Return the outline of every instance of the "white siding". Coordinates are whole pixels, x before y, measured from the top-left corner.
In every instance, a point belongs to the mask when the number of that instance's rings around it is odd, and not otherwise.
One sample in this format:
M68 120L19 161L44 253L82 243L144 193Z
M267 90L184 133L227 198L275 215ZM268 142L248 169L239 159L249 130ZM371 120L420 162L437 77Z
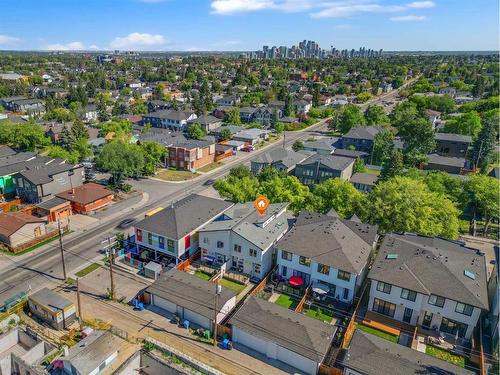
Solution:
M177 308L176 304L172 302L162 298L156 295L152 295L153 305L161 308L173 314L177 313Z
M201 315L196 312L186 309L184 309L184 314L183 319L184 319L188 320L191 324L195 324L205 329L211 330L212 320L205 317Z

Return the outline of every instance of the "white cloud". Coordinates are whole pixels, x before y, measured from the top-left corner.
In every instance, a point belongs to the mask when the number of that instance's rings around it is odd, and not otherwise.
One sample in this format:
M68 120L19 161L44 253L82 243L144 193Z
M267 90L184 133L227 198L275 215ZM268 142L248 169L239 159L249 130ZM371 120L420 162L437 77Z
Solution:
M76 41L65 44L59 44L61 43L51 44L47 45L45 49L48 50L60 51L81 50L85 49L85 47L82 42Z
M275 5L273 1L269 0L215 0L210 4L214 14L221 14L225 15L230 14L246 12L259 11L268 9L272 9Z
M426 19L428 17L424 16L410 15L405 15L407 16L403 16L391 17L390 19L391 21L400 22L405 22L422 21Z
M323 10L310 14L314 18L336 18L347 17L362 13L376 13L399 12L405 9L403 6L395 5L381 5L377 3L361 1L346 1L335 3L325 4L326 6Z
M407 4L407 7L417 9L422 9L431 8L435 6L436 4L432 1L417 1Z
M146 47L150 47L163 45L167 43L167 40L162 35L158 34L153 35L148 33L141 33L135 32L123 37L117 37L111 41L110 45L112 48L141 49Z
M97 45L93 44L89 46L88 49L93 50L98 50L100 49Z
M15 37L4 35L0 35L0 45L13 45L18 43L19 41L20 43L20 39Z

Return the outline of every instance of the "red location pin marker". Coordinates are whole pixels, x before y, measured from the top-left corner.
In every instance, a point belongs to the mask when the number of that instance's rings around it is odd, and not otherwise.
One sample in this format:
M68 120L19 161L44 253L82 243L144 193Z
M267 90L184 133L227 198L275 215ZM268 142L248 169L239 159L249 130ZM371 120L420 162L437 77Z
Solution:
M265 215L270 203L269 199L263 196L259 196L254 202L254 206L257 211L261 216Z

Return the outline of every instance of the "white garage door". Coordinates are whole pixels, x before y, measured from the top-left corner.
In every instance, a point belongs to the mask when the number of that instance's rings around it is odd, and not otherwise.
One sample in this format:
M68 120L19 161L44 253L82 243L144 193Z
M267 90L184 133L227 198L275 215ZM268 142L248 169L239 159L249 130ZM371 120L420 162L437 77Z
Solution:
M291 365L309 374L314 375L317 373L317 364L313 361L308 358L304 357L293 352L285 348L278 346L277 351L277 359L283 362Z
M161 308L171 313L176 313L176 304L172 302L162 298L154 294L153 299L153 305Z
M239 329L233 325L232 330L232 338L234 342L239 343L265 355L267 355L267 348L268 342L257 337L251 335L246 332Z
M184 309L184 318L192 323L197 325L206 329L211 329L211 326L210 321L208 318L204 317L197 313L187 309Z

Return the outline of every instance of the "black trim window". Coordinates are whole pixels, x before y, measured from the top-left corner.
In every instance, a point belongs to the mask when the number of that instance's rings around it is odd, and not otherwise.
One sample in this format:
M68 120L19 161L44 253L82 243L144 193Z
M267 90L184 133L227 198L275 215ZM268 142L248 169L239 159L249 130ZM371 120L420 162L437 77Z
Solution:
M417 292L413 291L406 289L403 288L401 292L401 298L414 302L416 299Z
M377 288L376 286L377 291L383 292L384 293L389 294L391 293L392 285L390 284L379 281L377 283Z
M328 275L330 271L330 267L322 264L318 263L318 272L323 274Z
M217 241L217 248L222 248L224 247L224 243L221 241Z
M470 305L458 302L457 302L455 310L455 312L469 316L471 316L473 312L474 307Z
M433 305L439 307L443 307L445 302L445 298L443 297L431 294L429 297L428 302L428 304Z
M281 258L285 260L291 261L292 259L292 253L282 250L281 254Z
M302 256L300 256L299 259L299 264L309 267L311 263L311 262L310 258Z
M349 281L351 277L351 273L346 271L340 270L338 270L337 278L341 280L348 281Z
M374 301L372 310L376 312L390 317L394 317L395 312L396 308L396 305L380 299L375 298Z
M242 247L241 249L241 245L235 244L234 245L234 251L240 253L241 253Z

